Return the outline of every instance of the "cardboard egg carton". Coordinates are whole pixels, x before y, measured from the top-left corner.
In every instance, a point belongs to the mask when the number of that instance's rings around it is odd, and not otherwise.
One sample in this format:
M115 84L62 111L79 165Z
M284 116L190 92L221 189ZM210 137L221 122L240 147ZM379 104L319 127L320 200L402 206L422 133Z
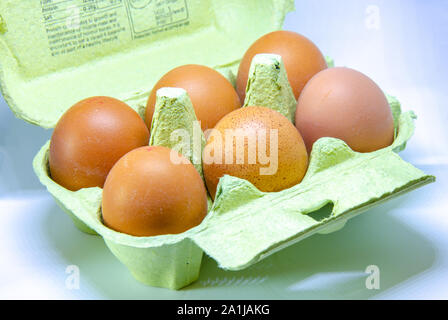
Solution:
M88 15L83 11L71 16L70 11L77 12L76 1L65 1L58 8L36 2L5 0L0 5L0 85L6 101L18 117L46 128L54 127L61 115L74 103L89 96L108 95L125 101L143 117L149 92L162 74L179 65L194 63L210 66L221 72L233 83L240 58L252 42L267 32L280 29L285 15L293 8L293 1L284 0L242 1L232 0L159 2L159 8L152 2L116 1L114 6L87 7ZM415 115L412 111L402 112L399 102L394 97L388 97L395 122L395 141L391 146L375 152L362 154L353 151L340 139L324 138L315 143L310 158L309 168L303 182L289 189L274 193L262 193L246 180L225 175L220 181L214 203L209 198L209 212L201 224L181 234L146 237L136 237L111 230L102 223L101 212L102 188L88 188L73 192L62 187L51 179L48 162L50 140L40 149L33 162L34 171L41 182L81 231L101 236L110 250L129 270L136 279L148 285L177 289L187 286L198 278L204 252L217 261L219 267L228 270L241 270L282 249L317 233L327 233L340 230L348 220L377 205L434 181L434 177L426 174L400 158L397 153L404 149L414 130ZM206 142L203 133L195 127L196 116L189 97L184 89L162 89L158 92L149 145L161 145L172 148L178 142L171 139L172 132L179 129L186 130L192 139L182 151L202 174L201 152ZM244 106L259 105L274 109L293 121L296 103L281 57L274 55L257 55L252 62Z

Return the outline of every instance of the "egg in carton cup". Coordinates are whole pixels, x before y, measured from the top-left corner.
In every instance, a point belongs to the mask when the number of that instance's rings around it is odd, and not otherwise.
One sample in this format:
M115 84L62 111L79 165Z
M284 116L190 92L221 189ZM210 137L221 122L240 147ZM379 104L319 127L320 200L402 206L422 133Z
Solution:
M323 138L316 142L311 153L308 171L300 184L280 192L262 193L248 181L226 175L220 180L214 203L209 198L209 212L201 224L181 234L146 237L137 237L114 231L103 224L101 213L102 188L87 188L73 192L62 187L51 179L48 166L49 141L42 147L33 161L34 170L39 179L80 230L102 236L109 249L130 271L137 280L152 286L180 289L195 281L199 275L203 252L216 260L220 268L228 270L242 270L276 252L316 233L329 233L341 229L347 220L381 203L434 181L434 177L426 174L400 158L396 153L404 149L414 130L415 115L412 111L402 112L399 102L394 97L388 97L395 124L395 140L391 146L371 153L355 153L343 141L332 138ZM115 6L96 11L91 7L93 20L104 24L106 12L109 24L122 26L124 35L117 31L119 41L106 40L100 45L63 51L48 44L67 29L58 29L58 20L43 14L44 4L9 0L0 4L2 26L0 34L1 89L7 102L18 117L46 128L52 127L70 105L88 96L107 95L123 99L143 116L151 87L163 73L179 65L194 63L208 65L222 72L232 82L239 60L249 44L263 34L280 28L285 16L293 7L293 1L282 0L246 1L158 1L159 7L170 4L177 6L178 23L163 27L153 26L139 15L156 15L153 1L138 8L136 1L117 1ZM171 134L177 130L185 130L191 138L181 149L202 176L201 154L206 141L198 125L192 104L185 90L177 88L163 88L158 91L149 144L180 148L177 141L173 141ZM270 53L255 56L251 65L244 106L258 105L275 109L293 122L296 104L281 57ZM253 27L245 32L236 32L245 25L244 19L250 19ZM219 44L214 54L205 49L214 43ZM24 17L33 33L25 32ZM141 26L135 26L139 18L143 21ZM195 54L178 54L190 50Z

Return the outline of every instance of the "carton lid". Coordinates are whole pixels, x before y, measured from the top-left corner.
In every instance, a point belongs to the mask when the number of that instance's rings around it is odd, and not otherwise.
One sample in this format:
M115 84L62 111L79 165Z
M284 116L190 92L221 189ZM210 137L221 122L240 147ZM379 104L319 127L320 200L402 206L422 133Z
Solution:
M17 117L46 128L54 127L62 114L74 103L89 96L108 95L122 100L141 113L152 87L161 76L172 68L185 64L202 64L223 71L235 71L241 58L251 43L264 34L281 28L286 14L294 9L294 0L86 0L59 0L29 1L1 0L0 5L0 88L6 101Z

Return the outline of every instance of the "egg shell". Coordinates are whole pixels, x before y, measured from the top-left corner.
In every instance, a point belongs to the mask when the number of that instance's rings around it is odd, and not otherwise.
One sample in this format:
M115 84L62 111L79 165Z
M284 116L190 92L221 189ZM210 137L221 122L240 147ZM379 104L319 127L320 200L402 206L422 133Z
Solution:
M174 87L181 88L186 90L192 102L198 120L201 121L201 128L204 130L213 128L222 117L242 106L238 95L230 82L225 77L215 70L205 66L199 65L185 65L176 68L166 73L154 86L148 99L146 110L146 124L150 129L154 111L158 89L165 87Z
M117 231L136 236L153 236L165 234L178 234L199 225L207 213L207 192L201 177L189 160L171 149L159 146L152 146L135 149L123 156L114 166L107 177L103 192L102 214L105 225Z
M131 150L149 144L149 132L145 124L136 111L122 101L109 97L99 96L85 99L72 106L59 120L54 130L51 138L49 164L51 175L54 180L68 189L74 191L84 188L95 187L103 187L107 174L118 159Z
M308 164L308 155L302 137L294 126L287 118L276 111L265 107L249 106L235 111L224 117L216 126L210 135L204 150L204 154L211 153L216 159L216 154L221 153L221 162L215 161L211 163L203 162L204 175L209 192L214 198L219 180L225 174L244 179L250 182L260 190L266 192L274 192L289 188L299 183L305 175ZM238 135L238 130L244 130L244 149L239 149L237 139L227 134L230 131ZM256 162L250 164L249 157L250 150L249 140L256 141ZM260 142L265 146L265 151L269 158L269 163L262 163L260 157ZM271 129L277 136L277 140L271 140ZM237 163L237 156L244 157L243 163ZM262 174L262 168L267 171L272 167L272 172ZM228 156L232 158L230 163L226 160ZM231 148L225 147L230 142ZM245 155L240 155L241 150ZM274 155L274 147L276 156Z
M354 151L363 152L372 152L391 145L394 139L394 119L389 104L385 95L375 82L365 75L353 69L338 67L324 70L313 77L305 87L298 101L296 113L296 125L303 137L309 152L313 145L321 137L333 137L345 141Z
M327 68L327 63L323 55L317 46L307 38L295 32L287 31L274 31L263 36L253 43L246 52L240 64L237 77L236 88L242 102L245 98L249 71L252 60L257 54L276 54L281 56L285 65L289 81L294 93L296 99L298 98L302 90L308 81L317 73Z

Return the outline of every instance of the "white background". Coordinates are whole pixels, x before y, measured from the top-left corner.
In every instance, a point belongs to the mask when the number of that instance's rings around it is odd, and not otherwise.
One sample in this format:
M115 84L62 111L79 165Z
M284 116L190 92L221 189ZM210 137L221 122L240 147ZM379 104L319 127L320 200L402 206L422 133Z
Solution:
M289 248L242 272L226 272L217 268L216 263L208 258L204 259L199 281L178 292L145 286L133 280L126 268L113 257L100 237L89 236L78 231L38 182L31 168L32 159L39 149L51 136L51 132L16 119L1 97L0 102L0 298L89 298L197 299L254 298L292 299L307 298L334 298L413 299L448 298L448 214L447 210L448 172L448 105L447 66L445 55L448 50L448 3L443 0L420 1L416 0L343 0L300 0L296 2L296 11L287 16L284 29L300 32L314 41L324 53L334 58L337 64L355 68L369 75L387 92L398 97L405 110L413 109L419 115L416 133L401 156L426 172L437 176L437 182L388 203L354 219L342 231L329 235L317 235ZM377 265L380 269L381 290L368 290L365 286L365 268L370 265ZM66 285L66 267L74 264L80 269L80 288L72 291Z

